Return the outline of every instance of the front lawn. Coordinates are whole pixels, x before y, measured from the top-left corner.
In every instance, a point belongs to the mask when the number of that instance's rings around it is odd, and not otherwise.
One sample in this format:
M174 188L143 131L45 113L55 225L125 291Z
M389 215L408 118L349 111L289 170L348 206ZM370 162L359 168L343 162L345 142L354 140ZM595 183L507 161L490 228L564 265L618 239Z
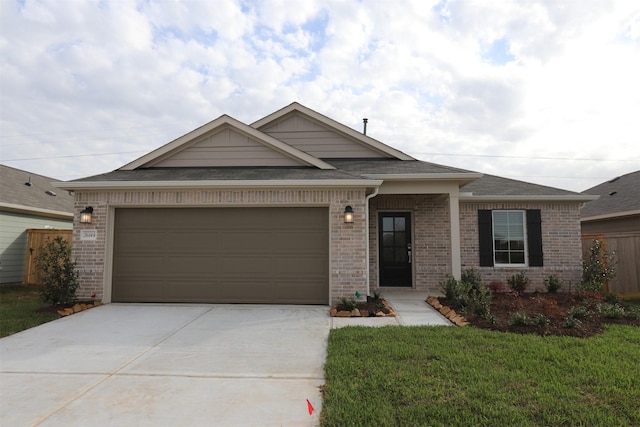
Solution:
M387 426L411 425L448 426L554 426L567 425L612 426L640 425L640 327L613 325L607 326L603 334L590 338L526 335L483 330L471 327L388 327L378 328L350 327L330 331L325 369L326 380L321 420L322 426L357 426L364 425Z
M60 317L56 312L48 312L36 313L35 310L47 305L40 298L37 289L17 285L0 286L0 337L4 337L56 319Z

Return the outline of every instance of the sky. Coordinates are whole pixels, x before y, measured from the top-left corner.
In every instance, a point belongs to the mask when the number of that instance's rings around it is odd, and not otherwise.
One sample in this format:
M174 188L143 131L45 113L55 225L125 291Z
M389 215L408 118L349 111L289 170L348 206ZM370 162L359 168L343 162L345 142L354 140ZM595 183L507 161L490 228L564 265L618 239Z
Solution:
M226 113L247 125L295 101L361 132L363 117L368 118L367 134L418 159L451 166L579 192L616 177L640 169L640 2L633 0L484 0L480 1L424 0L235 0L163 1L0 0L0 163L64 181L111 171Z

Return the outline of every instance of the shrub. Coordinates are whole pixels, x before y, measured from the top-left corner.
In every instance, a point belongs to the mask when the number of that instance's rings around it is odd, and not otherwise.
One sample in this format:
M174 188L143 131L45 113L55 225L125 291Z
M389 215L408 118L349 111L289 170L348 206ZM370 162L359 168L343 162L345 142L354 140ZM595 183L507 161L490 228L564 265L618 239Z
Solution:
M544 281L545 285L546 288L549 293L554 293L558 291L562 286L564 281L557 276L552 274L553 275L548 276Z
M452 277L448 277L446 281L440 283L440 287L448 300L454 305L464 310L469 310L480 316L487 317L490 313L490 307L492 296L483 283L478 272L473 269L467 269L462 272L460 281Z
M582 322L578 319L572 316L567 316L563 321L563 326L567 328L578 328L582 326Z
M533 323L532 319L525 313L523 312L515 312L511 317L509 323L510 326L531 326Z
M605 317L610 318L621 318L625 317L626 313L624 307L618 304L605 303L598 304L597 308L600 314Z
M620 301L617 295L616 295L612 293L606 293L604 296L604 300L609 303L614 304L618 304Z
M584 318L590 315L591 314L587 306L583 305L579 306L574 306L569 309L567 314L571 317L578 318Z
M550 319L545 316L544 314L540 313L539 313L532 319L533 323L540 327L545 327L550 323Z
M342 297L340 298L340 302L337 306L336 309L339 311L353 311L356 307L357 309L357 303L355 300L346 298L347 297Z
M582 267L582 280L578 287L578 291L591 291L602 292L603 284L614 278L616 273L614 257L615 253L609 254L604 250L601 240L594 239L590 248L589 253L587 258L583 260Z
M507 281L512 290L518 293L523 293L526 289L530 283L530 279L526 275L525 271L521 271L521 272L517 274L510 277Z
M59 236L52 240L48 239L44 245L37 259L37 266L41 269L44 285L40 292L40 295L43 301L51 305L70 304L76 299L76 292L79 285L78 278L78 272L76 268L76 263L71 261L71 246L66 240Z

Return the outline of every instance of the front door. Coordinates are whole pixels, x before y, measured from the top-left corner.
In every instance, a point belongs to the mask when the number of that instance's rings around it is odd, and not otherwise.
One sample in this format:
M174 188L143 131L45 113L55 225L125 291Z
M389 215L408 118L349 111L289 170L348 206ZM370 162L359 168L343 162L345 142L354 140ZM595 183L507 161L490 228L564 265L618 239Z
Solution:
M412 254L411 231L411 214L408 212L385 212L379 214L379 224L378 228L379 232L379 252L380 286L387 287L412 287Z

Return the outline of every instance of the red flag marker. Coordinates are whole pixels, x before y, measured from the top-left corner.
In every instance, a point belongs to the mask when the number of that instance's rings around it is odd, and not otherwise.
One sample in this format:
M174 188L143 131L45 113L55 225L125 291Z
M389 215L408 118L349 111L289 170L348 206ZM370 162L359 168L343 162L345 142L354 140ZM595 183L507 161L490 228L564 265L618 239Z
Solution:
M309 415L311 416L313 414L314 408L311 403L308 399L306 399L308 408Z
M95 293L91 295L91 298L96 298L96 294Z

